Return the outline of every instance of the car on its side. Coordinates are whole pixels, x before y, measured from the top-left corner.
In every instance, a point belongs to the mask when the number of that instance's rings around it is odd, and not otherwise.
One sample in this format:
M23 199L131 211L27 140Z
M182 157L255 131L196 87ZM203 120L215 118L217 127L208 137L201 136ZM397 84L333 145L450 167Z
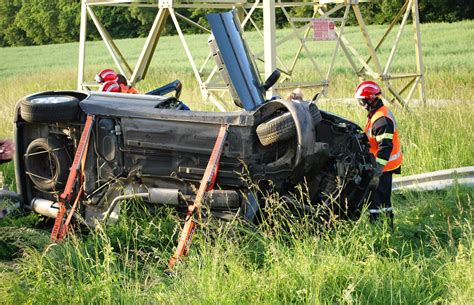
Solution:
M138 194L148 203L175 206L177 210L185 210L193 200L208 161L221 125L228 124L228 134L223 149L214 189L206 193L205 202L214 216L225 218L238 214L250 221L256 221L263 202L244 178L248 177L264 192L279 192L288 202L289 209L309 211L317 207L335 208L341 216L356 217L369 191L375 163L370 153L367 138L359 126L334 114L320 110L313 101L265 100L265 92L277 79L276 74L262 85L239 28L238 22L232 12L208 16L214 36L210 43L225 82L229 87L235 102L245 110L225 113L181 110L178 94L171 96L158 95L164 90L154 90L151 95L74 91L54 91L37 93L21 99L17 106L15 117L16 152L15 165L18 192L25 207L53 218L56 214L60 195L64 190L73 160L88 116L93 117L93 124L87 147L87 156L81 167L85 175L80 184L81 214L89 221L116 217L121 199ZM306 184L311 203L296 202L292 195L299 184ZM179 81L170 87L180 88ZM78 186L74 191L79 194Z

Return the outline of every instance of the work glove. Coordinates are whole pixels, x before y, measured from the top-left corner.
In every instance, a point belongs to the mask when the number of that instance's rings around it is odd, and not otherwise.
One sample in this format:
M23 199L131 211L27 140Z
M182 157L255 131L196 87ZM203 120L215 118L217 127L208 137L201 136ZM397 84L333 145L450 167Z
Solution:
M372 179L369 184L369 188L372 189L376 189L378 186L380 180L380 176L383 174L383 170L384 166L378 163L377 163L375 168L374 169L374 175L372 178Z
M378 163L376 163L376 168L374 170L374 176L380 177L381 175L382 177L384 165L382 165Z

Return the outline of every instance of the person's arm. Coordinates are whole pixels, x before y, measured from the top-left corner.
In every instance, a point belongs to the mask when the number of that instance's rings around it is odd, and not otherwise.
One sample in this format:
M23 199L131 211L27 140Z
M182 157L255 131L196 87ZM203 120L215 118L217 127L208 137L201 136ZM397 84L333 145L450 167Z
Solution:
M385 117L381 117L375 121L372 128L372 132L378 144L378 149L376 159L377 163L384 166L388 163L393 147L393 142L394 126L393 122L389 119Z

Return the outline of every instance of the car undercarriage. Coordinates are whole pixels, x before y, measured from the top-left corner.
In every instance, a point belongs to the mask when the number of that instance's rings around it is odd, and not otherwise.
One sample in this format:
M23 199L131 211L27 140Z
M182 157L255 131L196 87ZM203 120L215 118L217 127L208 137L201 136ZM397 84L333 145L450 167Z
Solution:
M211 214L224 219L239 215L252 222L259 220L263 193L279 192L293 209L307 211L319 206L330 209L341 217L356 218L369 191L375 162L369 151L367 138L359 126L334 114L318 109L315 101L294 101L277 98L265 100L265 91L276 81L277 76L262 84L231 14L212 14L209 20L214 34L210 44L224 80L231 90L235 103L245 110L224 113L181 110L179 96L159 96L160 90L155 90L149 94L132 94L74 91L54 91L37 93L21 99L17 106L15 118L16 148L15 167L18 191L25 207L47 216L56 217L59 209L58 203L66 201L67 209L74 203L63 196L73 170L82 172L71 189L81 204L79 212L91 225L95 220L106 221L118 218L121 200L139 196L148 204L173 206L178 211L185 211L194 201L221 126L227 126L227 137L224 142L214 187L205 194L204 201ZM304 184L311 202L303 204L294 199L295 188ZM84 153L80 163L75 163L77 152L83 148ZM262 191L259 195L252 192L253 184ZM224 28L224 35L215 28ZM81 140L87 132L87 141ZM238 64L232 63L237 58Z

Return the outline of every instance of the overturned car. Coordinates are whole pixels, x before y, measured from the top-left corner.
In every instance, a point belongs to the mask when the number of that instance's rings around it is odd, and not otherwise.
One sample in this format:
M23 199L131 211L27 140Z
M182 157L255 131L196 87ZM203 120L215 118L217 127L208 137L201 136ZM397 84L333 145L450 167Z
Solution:
M258 221L261 201L258 197L268 192L278 192L288 200L288 206L295 210L309 210L319 207L333 208L341 216L356 217L368 193L374 165L366 137L359 126L341 117L318 109L314 102L290 101L279 99L265 100L265 91L277 80L277 74L262 84L232 13L210 14L209 19L214 36L210 44L224 80L229 87L235 102L243 111L221 113L180 110L179 81L144 95L73 91L57 91L37 93L24 98L18 103L15 116L16 150L15 168L18 192L25 207L47 216L56 217L58 210L58 202L65 202L68 209L75 203L73 198L63 197L73 170L81 171L84 175L75 177L75 183L71 190L81 204L79 211L87 222L117 218L121 200L136 196L151 204L174 206L183 212L193 202L220 128L224 123L227 127L227 136L223 145L214 188L206 193L204 200L209 212L218 217L225 218L240 215L251 221ZM302 184L307 186L310 203L294 200L295 187ZM174 97L161 95L170 88L178 89ZM82 148L84 157L77 164L75 156ZM254 185L250 185L245 177L250 177ZM255 184L262 192L254 193ZM81 141L87 134L87 141Z

